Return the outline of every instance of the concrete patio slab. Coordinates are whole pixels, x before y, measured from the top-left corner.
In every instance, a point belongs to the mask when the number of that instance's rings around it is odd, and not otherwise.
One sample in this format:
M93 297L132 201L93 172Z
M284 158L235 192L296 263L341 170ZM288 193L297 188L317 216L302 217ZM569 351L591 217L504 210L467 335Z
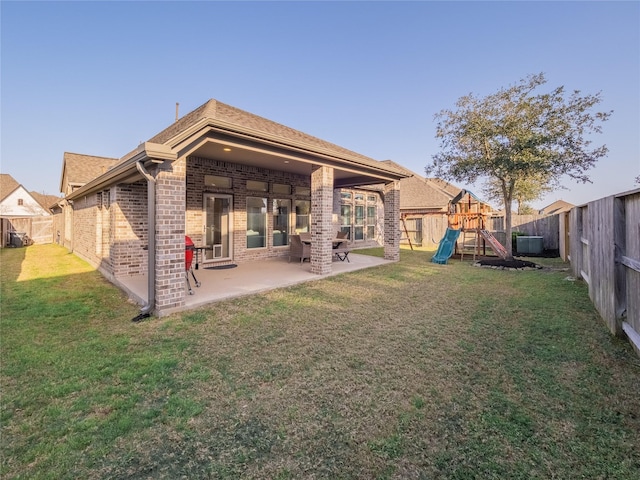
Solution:
M190 276L190 280L194 295L186 294L185 307L171 310L162 314L167 314L182 310L186 310L219 301L321 279L332 276L390 263L391 261L368 255L357 254L353 250L349 255L350 262L344 261L332 261L332 273L325 275L318 275L311 273L310 263L288 262L286 258L257 261L241 264L234 268L222 269L208 269L206 265L201 264L199 269L194 272L201 286L196 288ZM147 300L147 275L118 277L115 282L135 301L141 305L145 304ZM185 281L185 292L187 287Z

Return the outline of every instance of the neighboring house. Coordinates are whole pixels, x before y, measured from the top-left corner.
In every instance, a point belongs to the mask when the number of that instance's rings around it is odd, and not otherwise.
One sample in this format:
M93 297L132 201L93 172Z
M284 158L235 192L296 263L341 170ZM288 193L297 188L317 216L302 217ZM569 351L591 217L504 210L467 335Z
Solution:
M30 194L48 213L53 214L55 208L59 202L64 198L53 195L39 193L33 190Z
M447 182L437 181L425 178L389 160L388 159L385 163L406 173L408 176L400 181L401 198L400 203L400 211L403 216L408 217L417 217L434 213L447 213L448 203L460 190L458 187L453 194L448 192L446 186L451 186Z
M165 313L185 306L185 235L189 235L196 245L206 245L203 262L211 265L248 262L255 260L288 256L288 235L298 231L310 231L314 240L311 256L311 272L321 275L331 273L332 240L337 230L343 228L334 191L358 193L365 192L368 185L382 185L381 189L369 191L360 202L353 198L353 206L364 205L364 218L352 215L348 224L353 230L352 242L356 242L362 228L362 241L380 239L386 259L399 260L400 180L408 175L396 168L285 126L214 100L210 100L136 148L98 176L73 190L66 156L61 189L66 193L64 209L71 221L67 230L73 252L96 266L108 278L118 284L118 278L143 274L148 276L148 302L141 313Z
M0 248L11 244L12 233L26 234L36 243L51 243L52 239L51 226L51 211L45 207L29 192L9 174L0 174L0 215L1 219L0 232Z
M575 205L574 205L563 200L558 200L554 202L538 211L539 215L550 215L568 212L572 209Z
M388 160L384 162L405 173L409 176L400 180L400 190L401 194L400 207L403 241L408 243L409 239L413 245L428 247L433 247L440 241L449 225L455 228L459 228L463 225L454 225L451 223L457 221L451 214L457 213L463 216L471 213L492 210L487 203L480 200L471 193L441 179L423 177L389 160Z

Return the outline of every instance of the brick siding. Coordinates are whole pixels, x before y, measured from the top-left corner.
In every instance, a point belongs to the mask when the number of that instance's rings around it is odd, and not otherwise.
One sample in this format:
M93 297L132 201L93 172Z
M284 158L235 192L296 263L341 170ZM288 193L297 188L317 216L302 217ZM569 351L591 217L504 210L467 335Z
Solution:
M156 179L156 269L155 273L156 309L161 310L185 306L185 209L186 187L186 159L180 159L172 164L172 170L158 172Z
M313 165L311 175L311 210L313 214L311 222L311 232L313 241L311 245L311 271L316 274L323 275L331 273L332 249L332 245L331 241L334 235L334 227L332 219L334 173L332 168L328 167Z
M400 243L401 233L399 228L400 222L400 198L399 181L386 184L384 188L384 204L385 208L384 223L384 258L388 260L399 261L400 257Z

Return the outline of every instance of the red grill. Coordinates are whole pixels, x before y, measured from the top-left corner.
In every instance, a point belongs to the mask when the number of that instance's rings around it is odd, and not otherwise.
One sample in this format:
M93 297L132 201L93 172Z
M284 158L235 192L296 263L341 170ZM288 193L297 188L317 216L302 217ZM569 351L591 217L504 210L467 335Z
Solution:
M200 282L196 278L192 268L193 259L195 250L195 245L189 236L185 236L185 271L186 279L188 290L190 295L194 294L189 281L189 272L192 276L196 287L200 287Z
M185 236L185 270L188 271L191 269L195 250L195 245L189 236Z

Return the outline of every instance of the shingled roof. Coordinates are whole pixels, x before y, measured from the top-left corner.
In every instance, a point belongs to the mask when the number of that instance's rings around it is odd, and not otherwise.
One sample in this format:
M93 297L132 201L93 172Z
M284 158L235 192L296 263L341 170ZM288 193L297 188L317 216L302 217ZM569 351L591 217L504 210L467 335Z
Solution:
M63 158L63 169L61 178L60 191L67 193L65 185L79 186L83 185L97 177L119 162L119 159L113 158L96 156L65 152Z
M208 119L231 128L235 125L244 131L249 131L259 138L277 138L285 142L289 142L306 146L311 149L331 154L342 158L346 157L364 164L379 166L381 162L297 130L226 104L212 98L204 104L189 113L150 139L149 142L165 144L178 135L200 121ZM397 170L397 164L393 164L392 169Z
M427 179L401 166L390 160L385 160L383 163L390 165L398 169L411 176L400 180L400 210L439 210L446 211L449 200L461 190L458 187L454 195L449 194L445 189L431 179ZM444 182L449 186L454 187L450 184Z
M52 207L56 205L63 197L58 197L54 195L42 194L35 191L29 192L33 198L45 209L50 212L51 212Z
M5 198L17 189L20 185L11 175L7 174L0 174L0 201L4 200Z
M61 189L71 200L77 195L83 195L101 188L113 181L128 180L139 174L136 165L140 158L151 158L150 154L157 160L174 160L178 154L182 142L216 137L232 138L253 148L254 145L266 146L273 151L289 150L300 157L300 163L308 162L312 155L317 159L317 164L330 166L347 174L342 177L342 184L365 185L372 184L373 178L385 181L398 180L407 175L404 170L333 144L278 123L211 99L175 122L119 159L105 172L72 192L64 189L65 175L64 168ZM75 154L64 154L72 161ZM80 156L84 158L105 158L99 157ZM113 159L106 159L109 164ZM74 186L82 182L76 181Z

